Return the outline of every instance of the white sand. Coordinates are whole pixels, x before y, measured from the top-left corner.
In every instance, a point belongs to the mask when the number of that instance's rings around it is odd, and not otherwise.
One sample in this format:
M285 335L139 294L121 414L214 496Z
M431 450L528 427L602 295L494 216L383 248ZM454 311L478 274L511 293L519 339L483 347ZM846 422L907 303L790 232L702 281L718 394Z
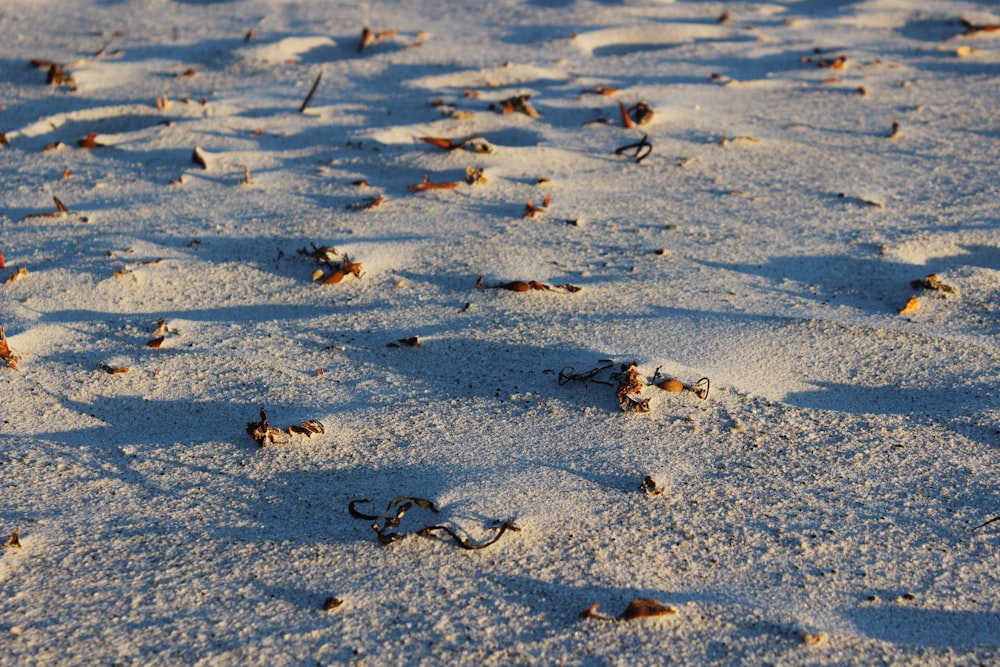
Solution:
M1 282L25 266L27 275L0 285L0 319L19 367L0 371L0 541L19 530L21 547L0 547L0 664L834 664L995 663L1000 660L1000 520L1000 455L1000 216L998 212L1000 31L960 36L966 26L1000 23L992 3L894 0L748 3L597 1L468 3L413 0L397 3L8 0L0 6L0 212ZM521 528L481 551L463 551L443 533L380 545L368 521L349 516L350 500L372 498L379 512L397 495L431 499L441 512L411 509L399 530L443 523L478 543L495 534L490 522L512 520ZM687 383L710 377L710 397L648 389L650 413L623 414L611 385L558 381L559 370L584 374L606 358L618 366L633 360L648 381L656 368ZM364 274L329 286L309 280L317 265L298 249L330 245L363 264ZM277 428L317 419L326 433L260 448L245 431L262 407ZM656 598L678 614L611 623L577 617L592 604L615 616L634 598ZM480 274L488 286L517 280L581 286L576 294L475 289ZM444 151L418 139L484 137L494 152ZM617 107L643 101L655 110L651 123L626 130ZM60 63L76 85L48 86L32 57ZM641 163L614 150L647 134L654 149ZM489 110L522 93L539 116ZM433 183L461 181L455 190L409 191L426 174ZM363 27L398 32L357 50ZM933 272L952 292L911 287ZM169 330L159 350L146 347L161 317ZM487 184L465 185L468 166L483 168ZM304 114L298 110L319 72L323 78ZM638 488L648 474L663 493L648 496ZM522 213L550 196L549 206L532 219ZM207 170L190 160L196 145L206 153ZM49 217L55 195L71 213ZM611 96L581 92L598 86L621 89ZM102 148L77 147L91 131ZM415 335L420 347L386 347ZM381 195L377 209L348 209ZM913 294L920 308L898 314Z

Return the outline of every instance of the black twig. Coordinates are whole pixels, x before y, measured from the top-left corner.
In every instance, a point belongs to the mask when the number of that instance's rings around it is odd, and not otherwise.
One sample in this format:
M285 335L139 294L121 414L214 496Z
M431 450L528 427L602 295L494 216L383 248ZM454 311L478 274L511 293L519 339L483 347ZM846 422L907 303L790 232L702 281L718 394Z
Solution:
M626 151L634 149L635 151L633 155L636 163L640 162L651 154L652 150L652 144L649 140L649 135L645 133L641 140L637 142L621 146L615 149L615 155L621 155Z
M320 83L322 76L322 71L321 69L315 80L301 106L298 112L303 113L310 103Z

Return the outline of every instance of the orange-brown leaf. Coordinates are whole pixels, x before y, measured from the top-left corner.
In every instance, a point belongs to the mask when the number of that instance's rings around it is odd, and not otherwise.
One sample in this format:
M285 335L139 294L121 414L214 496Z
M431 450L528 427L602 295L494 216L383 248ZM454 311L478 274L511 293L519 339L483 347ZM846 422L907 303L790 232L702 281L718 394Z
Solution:
M96 141L97 132L90 132L87 136L77 141L78 145L82 148L87 149L102 147L105 145Z
M461 144L450 139L426 136L420 138L420 140L445 150L453 150L461 145Z

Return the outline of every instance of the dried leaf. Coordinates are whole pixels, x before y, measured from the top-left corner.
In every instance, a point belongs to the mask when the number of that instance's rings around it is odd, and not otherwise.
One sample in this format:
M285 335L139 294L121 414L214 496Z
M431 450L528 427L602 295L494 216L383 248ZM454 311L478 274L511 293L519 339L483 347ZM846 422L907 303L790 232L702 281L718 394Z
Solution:
M420 347L421 344L417 335L411 337L398 339L397 341L388 343L387 347L391 348L410 347Z
M662 495L666 490L658 484L653 478L652 476L647 475L640 486L640 490L651 496L658 495Z
M260 410L260 421L251 421L247 423L246 431L262 448L269 443L274 444L287 444L288 440L280 439L283 434L279 429L269 426L265 411L262 407Z
M159 349L165 340L165 336L159 336L146 342L146 346L153 349Z
M619 106L622 122L624 127L628 129L634 128L635 124L629 114L627 109L623 103L619 101Z
M4 282L9 283L14 283L28 275L28 271L26 267L21 267Z
M20 530L14 530L4 542L0 543L0 547L21 548L21 544L19 538L20 534Z
M5 260L2 251L0 251L0 269L6 268L5 267Z
M632 620L636 618L676 615L678 612L676 608L665 605L654 599L650 598L636 599L631 602L619 617L622 620Z
M502 113L506 114L518 112L537 119L540 115L534 107L527 101L531 98L531 94L522 94L513 96L499 102L499 107ZM496 108L495 105L490 104L490 108Z
M364 201L349 204L345 207L349 210L372 210L382 205L386 201L383 195L367 197Z
M7 136L4 132L0 131L0 146L5 146L9 144L9 140Z
M6 363L7 367L13 370L17 370L19 358L10 348L5 335L4 328L0 325L0 358Z
M324 602L323 606L323 610L328 611L333 610L339 607L343 604L343 600L335 597L327 597Z
M114 375L115 374L121 374L129 372L129 368L124 366L120 367L116 367L108 365L103 361L98 362L98 367L105 371L106 373Z
M909 314L915 312L919 309L920 305L919 299L915 295L910 297L905 306L898 311L900 315L904 315Z
M620 373L615 376L619 381L616 392L621 410L627 413L644 413L649 411L650 398L640 399L636 396L646 387L640 376L634 362L627 366L623 365Z
M290 435L305 435L306 437L310 437L314 434L323 434L325 431L323 425L318 421L312 420L302 421L300 426L296 425L289 426L287 430Z
M408 190L415 191L422 191L436 189L455 189L459 184L458 182L437 182L439 183L430 182L427 175L425 173L422 183L408 185Z
M450 139L426 136L418 138L422 141L430 144L444 150L453 150L461 146L461 142L456 142Z
M79 147L86 149L90 149L102 147L105 145L96 141L97 132L90 132L87 136L77 141Z
M466 175L465 180L468 185L484 185L488 183L488 179L485 177L483 168L475 168L469 165L466 170Z

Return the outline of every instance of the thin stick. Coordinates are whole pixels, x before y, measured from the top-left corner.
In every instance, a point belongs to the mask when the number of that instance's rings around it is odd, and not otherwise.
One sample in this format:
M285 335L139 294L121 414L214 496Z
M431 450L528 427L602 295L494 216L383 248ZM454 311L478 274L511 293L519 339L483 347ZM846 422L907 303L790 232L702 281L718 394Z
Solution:
M303 113L310 103L320 83L322 76L322 71L321 69L308 93L300 107L299 112Z

